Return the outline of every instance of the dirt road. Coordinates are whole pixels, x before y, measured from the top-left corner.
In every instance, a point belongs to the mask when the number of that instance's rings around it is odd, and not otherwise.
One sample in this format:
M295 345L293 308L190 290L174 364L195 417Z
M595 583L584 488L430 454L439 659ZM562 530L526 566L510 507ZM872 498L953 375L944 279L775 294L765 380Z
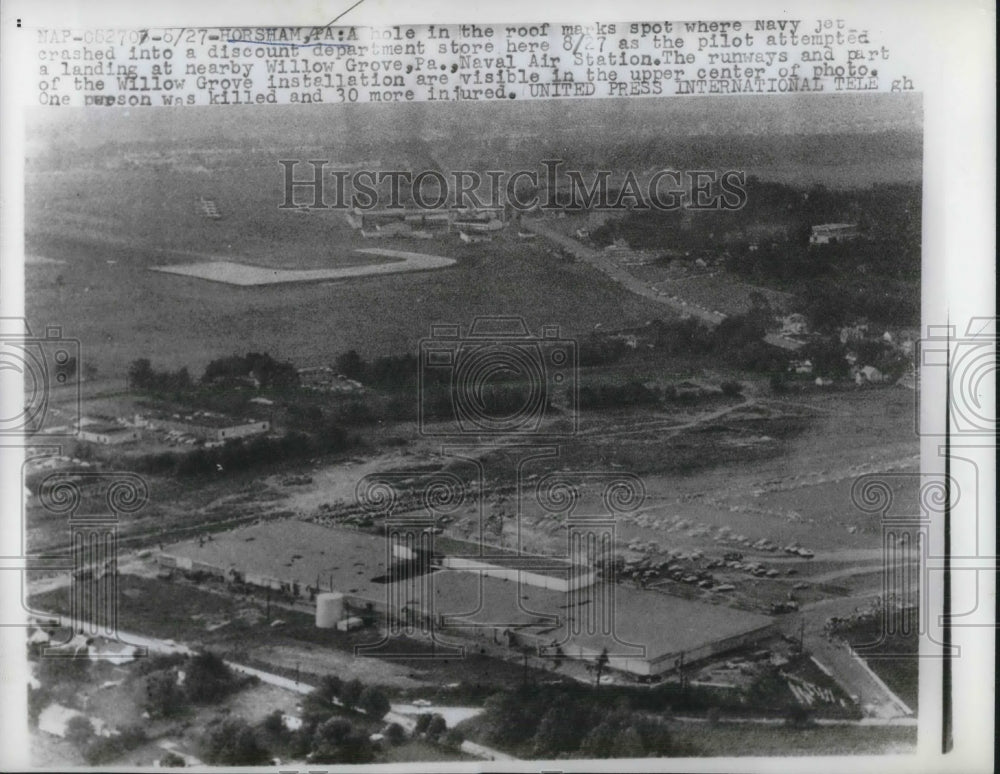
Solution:
M726 316L678 298L672 298L655 289L648 283L640 280L597 250L588 247L578 241L551 228L543 219L526 219L521 222L523 228L546 238L573 254L577 258L588 263L632 292L660 304L667 306L684 315L690 315L712 326L716 326L724 320ZM768 334L764 339L768 344L789 350L798 350L802 344L777 334Z

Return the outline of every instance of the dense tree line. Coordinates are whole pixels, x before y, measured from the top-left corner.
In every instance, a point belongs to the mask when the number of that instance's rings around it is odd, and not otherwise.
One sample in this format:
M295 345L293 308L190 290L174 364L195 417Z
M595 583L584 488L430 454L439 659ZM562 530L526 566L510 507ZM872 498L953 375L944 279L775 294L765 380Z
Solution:
M624 702L609 706L597 701L575 701L555 693L523 687L519 690L499 692L487 700L480 725L487 741L501 747L528 750L536 757L553 758L563 755L594 758L664 756L677 754L678 749L664 720L651 714L632 709Z
M191 705L204 705L217 703L245 684L245 679L236 675L220 656L209 651L203 651L191 656L155 656L136 667L133 687L138 705L152 717L168 717L182 713ZM183 683L178 678L182 671L184 675Z
M338 356L335 361L335 367L339 374L362 383L385 388L396 388L416 385L418 373L418 361L415 355L409 354L378 357L371 362L367 361L353 349Z
M249 377L256 378L262 389L280 389L296 387L299 382L298 370L289 362L280 362L267 353L259 353L249 352L245 356L235 355L214 360L208 364L201 379L202 383L223 383Z
M355 446L358 441L339 427L331 424L312 434L294 432L275 438L259 436L248 439L234 439L216 448L198 448L186 453L166 452L141 456L132 461L134 469L140 472L182 476L194 476L225 472L230 473L253 469L261 465L344 451Z
M132 362L128 370L128 382L130 389L150 392L165 393L176 393L186 391L191 389L193 382L187 368L183 367L176 371L158 371L153 369L149 359L142 358Z

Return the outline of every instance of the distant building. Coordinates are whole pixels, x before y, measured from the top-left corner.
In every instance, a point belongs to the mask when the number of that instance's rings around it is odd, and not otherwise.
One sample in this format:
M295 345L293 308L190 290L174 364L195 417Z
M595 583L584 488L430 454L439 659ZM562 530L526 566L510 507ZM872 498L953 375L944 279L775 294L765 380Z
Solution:
M861 385L868 383L873 384L879 384L885 381L885 376L881 371L873 366L868 365L853 370L853 376L856 384Z
M782 319L782 327L781 331L782 335L801 335L808 332L808 325L805 316L799 313L794 313L787 316Z
M38 727L40 731L62 738L66 736L69 721L76 717L84 717L89 720L95 731L98 735L106 736L110 734L105 728L103 721L99 718L87 716L78 711L57 703L53 703L44 708L40 713L38 719Z
M83 441L105 445L118 445L139 441L141 432L136 428L113 424L92 424L80 429L79 437Z
M146 426L155 429L163 429L195 437L207 441L224 441L267 433L272 428L268 420L238 419L207 412L197 412L191 415L180 416L143 418Z
M852 240L860 236L860 232L858 228L857 224L839 223L813 225L809 240L810 244L816 245L827 244L835 244Z

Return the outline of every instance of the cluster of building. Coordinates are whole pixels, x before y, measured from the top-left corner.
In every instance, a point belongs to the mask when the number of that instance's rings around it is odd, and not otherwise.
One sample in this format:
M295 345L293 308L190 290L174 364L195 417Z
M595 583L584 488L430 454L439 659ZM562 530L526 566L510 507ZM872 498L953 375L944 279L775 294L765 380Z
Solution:
M829 223L812 226L809 241L810 245L836 244L851 241L861 236L861 232L857 224L847 223Z
M334 368L327 366L314 366L298 369L299 382L300 388L317 391L336 393L351 393L358 392L364 389L361 383L336 372Z
M504 206L489 207L485 206L432 210L421 210L403 207L370 209L355 208L346 213L347 222L365 238L396 238L429 239L448 234L456 233L463 242L488 241L507 226L507 219Z
M234 439L244 438L269 432L272 427L270 421L248 418L235 418L209 411L197 411L190 414L169 414L165 412L139 413L130 418L112 417L82 417L78 424L78 436L81 441L107 446L113 446L134 443L142 441L145 433L153 433L168 442L192 445L218 445Z

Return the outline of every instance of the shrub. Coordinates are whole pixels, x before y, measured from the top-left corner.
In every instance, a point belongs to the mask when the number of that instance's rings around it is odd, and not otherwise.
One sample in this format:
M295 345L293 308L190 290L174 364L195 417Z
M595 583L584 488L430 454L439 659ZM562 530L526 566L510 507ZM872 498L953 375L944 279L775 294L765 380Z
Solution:
M386 727L384 734L390 743L396 745L401 744L405 741L406 735L405 731L399 723L393 722Z
M65 729L65 738L79 749L84 747L95 735L95 730L93 724L88 717L78 715L71 718L67 723Z
M381 719L390 711L390 702L384 693L378 688L373 686L369 686L362 691L358 703L360 708L366 713L375 719Z

